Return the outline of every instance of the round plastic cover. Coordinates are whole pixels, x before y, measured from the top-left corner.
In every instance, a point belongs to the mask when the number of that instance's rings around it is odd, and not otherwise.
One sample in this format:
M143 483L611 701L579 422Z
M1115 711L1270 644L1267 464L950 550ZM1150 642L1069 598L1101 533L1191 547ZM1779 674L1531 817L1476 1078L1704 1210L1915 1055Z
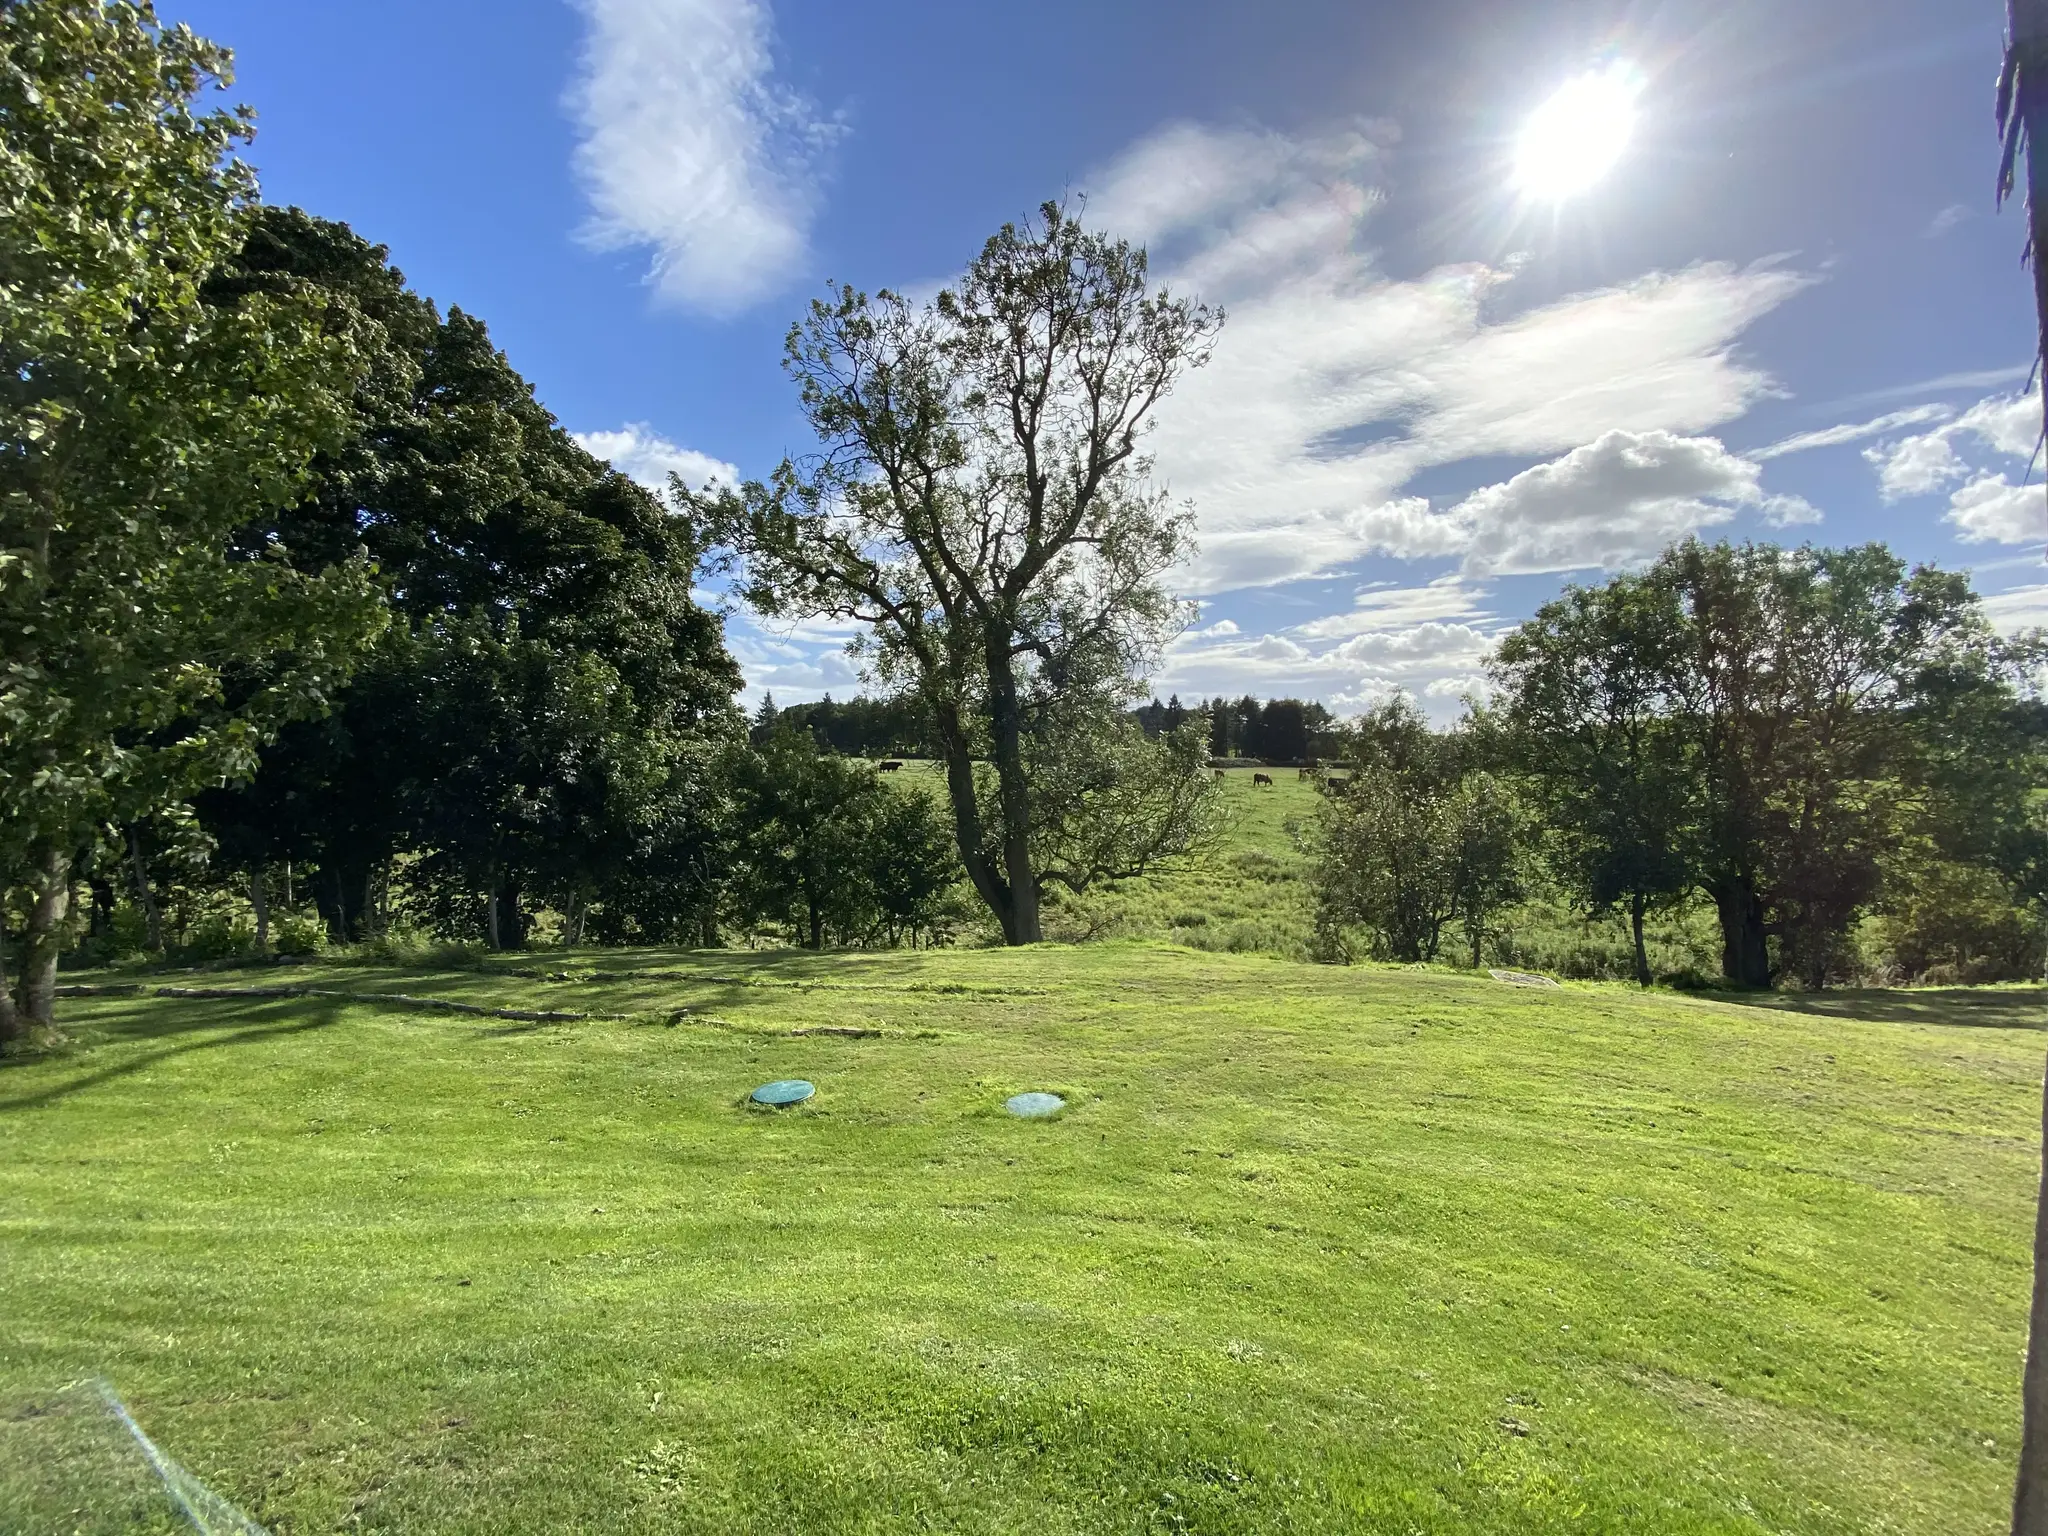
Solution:
M751 1095L753 1101L761 1104L780 1107L802 1102L812 1097L816 1089L811 1082L803 1080L778 1080L758 1087Z
M1023 1118L1049 1118L1065 1107L1065 1100L1056 1094L1044 1092L1027 1092L1008 1098L1005 1106L1010 1114Z

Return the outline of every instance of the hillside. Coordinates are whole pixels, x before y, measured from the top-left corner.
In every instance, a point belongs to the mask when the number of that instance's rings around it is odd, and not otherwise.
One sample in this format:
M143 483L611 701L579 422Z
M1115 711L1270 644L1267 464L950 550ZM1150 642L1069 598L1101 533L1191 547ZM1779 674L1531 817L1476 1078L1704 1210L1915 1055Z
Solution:
M1446 1531L1993 1532L2003 1527L2017 1417L2040 1055L2038 991L1866 994L1756 1007L1587 985L1520 991L1478 976L1312 967L1135 942L1017 952L542 955L455 971L322 967L151 979L147 985L313 985L623 1016L554 1023L472 1018L333 998L179 999L143 994L69 1001L77 1053L0 1068L0 1524L32 1527L46 1471L31 1407L77 1376L103 1372L165 1448L275 1531ZM783 1075L817 1082L811 1105L777 1113L746 1107L748 1089ZM1024 1088L1060 1091L1071 1108L1049 1124L1007 1119L1001 1101Z

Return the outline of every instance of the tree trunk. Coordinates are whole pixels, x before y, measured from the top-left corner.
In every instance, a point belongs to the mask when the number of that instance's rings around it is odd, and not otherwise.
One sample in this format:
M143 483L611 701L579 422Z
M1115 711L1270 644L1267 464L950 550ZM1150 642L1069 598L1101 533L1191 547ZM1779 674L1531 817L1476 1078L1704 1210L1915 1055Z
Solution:
M581 944L589 904L581 892L572 892L564 918L563 942L566 947L574 947Z
M1723 978L1738 986L1767 990L1772 981L1763 906L1749 879L1733 872L1716 882L1712 889L1723 938Z
M1650 986L1652 979L1647 958L1644 931L1646 898L1639 892L1632 895L1630 912L1636 977L1640 986L1646 988Z
M27 1030L16 1004L7 975L6 958L6 931L4 919L4 909L0 909L0 1052L27 1040Z
M250 898L255 918L255 946L259 954L267 954L269 950L269 909L265 887L265 866L260 864L250 873Z
M487 902L488 906L488 936L491 949L495 951L505 949L504 945L501 941L500 889L497 881L493 880L489 887Z
M24 953L21 1010L31 1031L55 1032L53 1005L59 946L59 930L69 909L71 889L71 856L52 848L43 854L37 874L39 882L27 932Z
M2048 1073L2044 1073L2042 1128L2043 1161L2037 1201L2033 1254L2034 1275L2022 1393L2023 1423L2011 1529L2014 1536L2048 1536Z
M144 915L147 948L153 953L162 952L165 948L162 916L150 880L143 848L142 831L138 824L129 827L130 862L138 903Z
M1008 629L996 625L988 651L990 724L1002 822L1002 856L1009 895L1008 912L1003 916L1005 942L1012 946L1039 942L1042 938L1038 887L1031 860L1029 789L1022 752L1022 722L1014 668L1007 650Z
M815 896L807 894L809 948L814 951L823 951L823 921L821 904Z
M1010 899L1008 885L986 856L979 804L975 794L974 761L956 707L932 706L946 768L948 794L954 816L956 842L971 884L1008 935Z

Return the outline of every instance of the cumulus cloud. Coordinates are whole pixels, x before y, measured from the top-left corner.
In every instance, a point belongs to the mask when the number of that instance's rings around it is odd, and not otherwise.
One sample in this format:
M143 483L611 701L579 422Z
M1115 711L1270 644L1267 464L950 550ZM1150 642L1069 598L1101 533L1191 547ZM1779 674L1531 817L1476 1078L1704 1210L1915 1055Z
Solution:
M664 300L710 314L730 314L774 293L804 268L810 226L818 205L822 160L841 130L800 96L773 80L771 15L763 0L576 0L588 23L580 70L568 102L581 134L573 164L592 210L581 237L597 251L648 249L652 254L649 279Z
M618 471L657 491L667 490L669 474L678 474L691 489L701 490L713 482L737 487L740 477L736 465L677 444L655 432L647 423L630 423L617 430L571 433L572 438L589 453L612 464Z
M1684 535L1731 520L1742 509L1756 509L1777 522L1812 521L1818 514L1797 498L1768 496L1760 485L1760 465L1730 453L1717 439L1615 429L1571 452L1474 493L1448 514L1470 532L1465 568L1475 574L1528 574L1598 567L1611 569L1644 562Z
M1971 462L1984 452L2011 458L2032 458L2041 437L2042 399L2038 393L1989 396L1932 431L1884 442L1865 450L1864 456L1878 472L1881 493L1886 501L1936 494L1977 475Z
M1979 476L1953 492L1945 520L1958 527L1958 537L1965 542L1996 542L2008 544L2039 544L2048 533L2048 494L2041 485L2011 485L2003 474Z
M1368 244L1371 221L1381 202L1382 130L1369 123L1310 138L1179 124L1153 135L1089 180L1091 223L1150 241L1156 267L1174 285L1223 304L1231 315L1212 363L1186 380L1163 412L1152 444L1162 476L1199 511L1203 555L1189 582L1195 592L1274 583L1328 571L1369 552L1409 558L1463 554L1467 532L1406 487L1423 470L1486 455L1545 456L1587 444L1609 430L1697 432L1738 416L1774 385L1733 350L1744 329L1812 281L1778 266L1696 265L1514 312L1514 271L1490 265L1447 266L1406 281L1387 277Z

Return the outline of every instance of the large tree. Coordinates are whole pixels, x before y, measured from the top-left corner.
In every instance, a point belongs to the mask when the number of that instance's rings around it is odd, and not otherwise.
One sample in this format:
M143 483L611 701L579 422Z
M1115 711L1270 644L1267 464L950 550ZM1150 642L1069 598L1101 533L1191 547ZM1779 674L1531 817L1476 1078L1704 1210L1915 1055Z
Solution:
M256 192L253 176L231 153L251 133L246 112L207 109L206 98L230 81L228 54L181 27L163 28L144 0L18 0L0 7L0 635L0 882L31 892L20 1013L0 985L0 1038L48 1027L57 946L77 860L114 823L137 821L250 764L255 745L282 720L317 711L380 616L355 540L320 561L295 563L282 543L236 548L228 536L257 506L294 500L313 452L341 437L358 358L317 297L291 285L217 302L205 285L243 242ZM228 676L254 658L266 658L260 685L231 691Z
M689 519L592 457L563 432L475 318L455 309L444 317L371 245L340 224L273 208L261 215L222 290L266 292L281 284L305 285L352 318L368 363L345 440L319 459L308 495L278 505L240 531L244 545L280 542L311 557L360 541L376 556L395 623L329 718L297 727L266 753L255 784L205 804L209 824L251 854L318 864L313 890L339 939L361 936L382 874L401 850L422 855L409 866L417 892L440 925L509 947L523 942L536 901L557 905L573 933L606 900L636 909L604 917L603 932L704 934L705 901L658 893L657 855L678 860L668 884L691 884L709 867L690 847L720 815L700 780L740 724L731 699L740 681L714 616L690 597L701 544Z
M1644 931L1646 915L1689 895L1693 879L1686 848L1689 799L1684 735L1673 722L1671 686L1683 636L1682 616L1668 585L1625 575L1602 588L1572 588L1503 640L1492 669L1502 697L1501 737L1543 812L1548 855L1563 884L1592 912L1625 909L1630 921L1637 980L1646 987L1651 981Z
M2018 656L1991 635L1964 580L1929 568L1912 571L1879 544L1838 550L1686 542L1643 573L1553 602L1502 644L1497 671L1506 693L1504 716L1555 822L1565 872L1594 904L1626 898L1633 913L1689 885L1714 903L1722 931L1724 977L1742 986L1768 987L1783 970L1816 987L1846 969L1850 927L1880 897L1885 861L1910 832L1936 836L1957 848L1969 839L1955 824L1958 809L1986 809L2015 780L1989 771L2026 758L2012 683ZM2032 844L2007 815L1984 819L1983 837L2002 825L2007 858L2020 862ZM1964 767L1947 735L1964 727L1979 730Z
M1151 286L1144 251L1088 230L1058 205L1046 204L1036 222L999 230L959 281L920 309L897 295L837 288L790 331L786 361L823 451L719 502L724 530L746 560L749 597L763 614L848 619L867 627L864 653L877 678L920 697L942 750L958 845L970 879L1013 945L1039 940L1048 848L1032 766L1053 756L1076 716L1098 719L1139 697L1132 682L1187 617L1161 579L1189 550L1189 517L1151 483L1141 437L1180 373L1205 361L1221 315ZM1144 867L1118 839L1096 839L1114 858L1082 878L1111 877ZM1084 816L1107 800L1085 795L1075 804ZM978 782L978 762L991 765L987 793Z

